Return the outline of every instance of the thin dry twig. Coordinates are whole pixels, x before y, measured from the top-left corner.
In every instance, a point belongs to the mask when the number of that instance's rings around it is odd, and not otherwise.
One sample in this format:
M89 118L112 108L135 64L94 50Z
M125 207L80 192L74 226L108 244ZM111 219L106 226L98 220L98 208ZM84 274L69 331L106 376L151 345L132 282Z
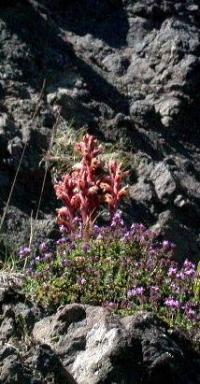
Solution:
M43 194L47 176L49 168L49 161L48 159L50 156L51 151L56 133L60 118L60 111L58 111L58 112L55 124L54 124L50 141L46 156L44 157L45 163L45 171L42 185L39 199L36 214L34 220L35 222L38 218L39 212L41 204ZM34 228L33 219L31 218L32 219L31 224L31 232L29 242L29 248L31 247L34 235Z
M65 162L72 158L72 156L54 156L46 154L43 158L42 161L54 162L56 161Z
M23 160L28 144L28 142L26 141L23 148L19 162L15 175L11 188L9 194L4 211L1 219L0 226L0 232L1 232L9 207L12 196L16 182L21 166ZM43 84L35 110L33 113L33 115L31 117L32 122L34 121L38 113L40 108L41 102L45 87L46 83L46 80L44 80Z
M33 232L33 210L31 213L30 225L31 227L30 235L29 244L29 249L30 247L32 242Z

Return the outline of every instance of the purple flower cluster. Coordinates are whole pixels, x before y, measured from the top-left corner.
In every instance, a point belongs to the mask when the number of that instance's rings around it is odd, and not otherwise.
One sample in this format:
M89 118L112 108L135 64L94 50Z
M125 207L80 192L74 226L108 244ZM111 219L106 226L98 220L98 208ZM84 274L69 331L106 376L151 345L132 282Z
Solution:
M124 227L124 221L122 217L122 211L118 210L114 215L112 219L111 226L110 224L111 229L120 228L120 227Z
M173 266L172 265L169 269L168 274L169 277L173 277L177 275L177 267Z
M25 246L23 247L21 247L19 251L19 257L20 259L24 259L28 257L28 255L29 257L31 253L31 249L29 247Z
M162 242L162 247L164 252L167 252L172 251L176 248L175 244L169 241L165 240Z
M56 280L56 292L59 291L59 297L65 297L65 302L82 301L90 304L103 305L111 309L118 310L133 311L141 305L147 309L152 309L174 321L181 318L183 322L189 321L193 324L197 324L199 319L199 305L195 297L194 288L194 282L198 275L195 264L186 259L181 267L174 261L173 256L175 245L168 241L158 242L154 233L146 228L143 224L132 224L130 228L126 227L120 210L113 217L110 226L93 225L91 237L86 240L82 237L83 229L79 218L77 222L77 230L69 237L65 228L60 228L61 238L56 241L53 248L46 242L41 243L37 252L31 257L31 251L27 246L20 249L19 255L22 260L28 258L26 265L30 274L43 286L44 283L50 287L48 292L52 292ZM52 300L56 294L52 294ZM45 287L45 298L47 291Z
M19 255L21 260L25 260L24 263L27 269L28 274L34 276L38 276L37 267L42 264L46 264L48 265L52 263L54 258L54 254L53 253L46 242L42 242L39 246L38 250L39 251L34 254L32 253L30 248L26 247L21 248L19 252ZM28 257L28 262L27 260Z
M43 254L48 251L48 247L46 243L44 242L42 242L39 247L40 253Z
M191 262L187 259L184 261L183 268L183 272L186 277L193 277L195 274L195 264Z
M172 297L170 297L166 299L164 303L166 306L173 310L178 310L180 307L180 302L176 299Z
M62 237L56 241L57 246L58 245L65 244L69 241L68 240L66 237Z
M143 296L145 291L144 287L137 287L135 288L134 288L130 290L129 290L127 294L128 298L137 297L141 297Z
M197 307L194 303L188 302L183 307L186 317L191 320L195 320L199 319L198 316L197 311Z

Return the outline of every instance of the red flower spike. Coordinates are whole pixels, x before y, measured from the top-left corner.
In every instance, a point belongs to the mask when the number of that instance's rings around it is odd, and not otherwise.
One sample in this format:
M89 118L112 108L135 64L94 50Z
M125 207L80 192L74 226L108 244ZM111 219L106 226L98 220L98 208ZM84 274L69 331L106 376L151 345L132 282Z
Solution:
M122 198L127 195L127 188L122 185L123 179L127 176L128 172L121 171L122 164L119 164L115 161L111 161L108 166L108 173L107 175L102 162L98 159L98 155L103 152L103 146L99 145L95 137L87 134L83 138L81 142L75 145L75 149L79 152L82 157L82 160L79 166L73 169L70 174L66 174L61 182L55 185L55 189L57 198L62 200L66 206L58 210L58 223L64 225L72 233L75 229L73 224L76 217L81 217L84 229L84 235L88 238L90 232L93 224L94 224L101 204L107 203L111 214L115 212ZM98 176L103 173L106 176Z

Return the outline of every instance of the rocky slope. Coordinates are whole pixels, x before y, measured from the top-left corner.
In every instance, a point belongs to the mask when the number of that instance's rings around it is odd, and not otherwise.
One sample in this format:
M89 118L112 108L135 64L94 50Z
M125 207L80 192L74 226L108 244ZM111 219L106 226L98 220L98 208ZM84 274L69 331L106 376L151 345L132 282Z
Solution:
M197 257L199 251L200 197L200 165L199 154L200 90L199 31L200 10L198 1L145 0L141 1L119 0L104 0L44 1L1 1L0 10L0 199L1 214L7 198L23 147L27 142L27 147L4 227L7 243L10 237L17 244L26 242L30 234L30 216L32 211L34 216L39 198L44 172L39 163L48 146L55 117L55 105L62 107L62 120L59 128L64 129L67 123L73 119L75 127L86 127L104 141L120 144L127 153L132 170L131 201L127 209L133 221L144 222L169 239L177 243L179 259L184 256ZM37 225L39 234L44 231L46 237L55 233L53 222L55 203L50 176L48 175ZM44 79L46 83L38 114L33 122L31 118L36 108Z
M27 141L27 147L6 222L4 232L15 236L16 230L24 233L20 241L24 242L27 237L31 211L36 209L42 182L43 172L39 165L42 155L47 148L54 120L53 110L57 104L62 107L62 124L73 119L76 127L85 126L98 135L103 140L115 143L120 141L129 154L135 182L131 187L131 203L129 209L133 221L141 221L153 226L166 237L177 242L179 255L192 257L199 252L200 195L199 172L199 122L200 118L199 97L199 18L200 12L198 2L192 1L115 1L80 0L71 2L31 1L1 2L0 11L0 73L1 77L0 86L0 144L1 148L0 163L1 209L4 206L23 147ZM51 218L53 197L50 178L48 178L42 204L39 227L45 228ZM33 123L31 116L34 112L44 79L46 79L46 85L38 116Z
M128 220L142 222L156 230L160 235L177 243L177 258L189 257L198 260L200 244L199 226L200 222L200 69L200 8L198 0L75 0L71 1L31 0L1 0L0 5L0 214L2 218L10 189L24 148L25 152L9 207L0 236L0 259L8 252L28 242L32 225L35 243L47 237L54 238L57 234L55 222L55 202L50 172L48 172L38 217L35 221L45 170L44 163L40 163L50 143L58 106L62 109L58 129L63 133L72 118L75 129L84 127L104 142L111 143L126 152L131 173L130 182L130 201L124 208ZM46 383L79 384L154 384L158 383L195 384L200 382L200 359L191 344L180 332L172 331L152 314L142 312L137 315L121 319L106 309L75 304L63 307L54 313L49 313L27 301L20 292L21 276L4 275L0 276L0 384L42 384Z
M156 384L160 383L181 384L200 384L200 357L191 344L181 333L172 331L153 314L142 311L136 315L127 317L122 319L112 313L107 309L99 307L85 306L78 304L73 304L60 307L55 313L51 314L46 313L40 308L26 301L20 290L7 285L8 280L4 275L4 283L0 290L0 384L43 384L47 383L62 384ZM15 285L19 284L20 277L14 276Z

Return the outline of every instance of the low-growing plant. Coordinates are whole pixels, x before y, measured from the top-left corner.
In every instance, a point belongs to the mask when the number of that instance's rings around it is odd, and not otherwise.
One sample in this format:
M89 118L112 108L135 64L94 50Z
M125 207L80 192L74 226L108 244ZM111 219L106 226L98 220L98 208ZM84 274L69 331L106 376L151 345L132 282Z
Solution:
M174 245L168 241L156 242L155 234L148 230L141 224L134 224L129 228L124 224L120 213L118 212L114 215L111 225L102 227L95 225L91 236L87 242L82 238L81 222L78 229L74 235L69 237L65 228L61 226L62 236L57 242L56 252L51 252L47 244L42 243L38 253L29 265L29 277L26 288L28 293L30 288L32 294L42 305L56 307L61 304L76 302L95 305L102 305L124 314L129 314L139 309L154 310L171 325L176 325L187 328L197 327L199 319L199 299L194 290L194 281L199 279L199 273L192 262L186 259L181 268L173 259ZM32 282L34 278L34 290Z
M42 243L38 251L33 253L29 248L25 247L20 250L20 264L24 264L28 276L25 288L27 294L45 306L57 307L61 304L76 302L95 305L102 305L123 314L129 314L139 309L154 310L171 325L177 325L184 328L196 328L200 319L199 308L199 282L200 272L191 261L185 260L181 267L173 258L175 245L168 241L158 242L154 233L147 229L141 224L134 224L130 227L126 226L122 218L122 213L117 210L121 200L127 193L127 187L123 185L124 178L129 173L122 171L122 164L118 164L116 160L110 160L107 166L99 157L103 149L93 136L85 135L80 143L76 144L75 148L81 156L81 161L55 185L57 197L66 205L58 210L58 224L60 225L61 237L52 247L47 243ZM101 206L107 206L110 213L110 224L105 226L98 226L96 222Z
M86 130L82 129L76 130L73 125L73 121L69 122L66 128L66 122L64 127L63 122L60 116L61 122L61 128L56 130L53 141L52 146L48 155L44 156L44 160L50 161L53 165L51 174L53 179L55 179L66 172L71 171L71 168L74 162L78 161L78 155L74 151L74 146L76 142L82 138L85 133L86 135Z

